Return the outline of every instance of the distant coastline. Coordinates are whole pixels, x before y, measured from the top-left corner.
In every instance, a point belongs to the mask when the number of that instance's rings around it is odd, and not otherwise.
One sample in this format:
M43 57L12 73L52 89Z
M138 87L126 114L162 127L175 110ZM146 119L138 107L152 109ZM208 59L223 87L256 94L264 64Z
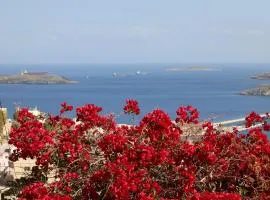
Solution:
M216 71L220 70L216 68L212 68L203 66L189 66L191 67L186 67L182 68L178 67L172 67L166 68L166 71L171 72L189 72L204 71Z
M26 71L22 72L22 73L14 75L0 75L0 84L45 84L74 84L79 82L75 81L74 81L62 76L56 75L51 75L46 72L35 72L31 73Z

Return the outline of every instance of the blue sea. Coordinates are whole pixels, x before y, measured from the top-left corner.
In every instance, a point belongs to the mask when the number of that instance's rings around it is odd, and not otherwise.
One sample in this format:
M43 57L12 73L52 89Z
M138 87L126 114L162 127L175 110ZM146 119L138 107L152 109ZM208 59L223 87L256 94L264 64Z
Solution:
M206 119L210 118L219 121L242 117L252 111L263 113L270 111L270 97L250 96L242 96L237 94L242 90L246 89L270 82L270 81L253 80L248 77L256 74L270 71L270 65L262 64L204 64L203 66L218 69L214 71L201 71L169 72L165 69L169 67L178 68L199 65L190 63L191 64L75 64L23 65L0 65L0 74L16 74L26 69L33 72L44 71L54 74L61 75L80 82L78 84L62 85L12 85L4 84L0 85L0 98L3 107L7 107L11 118L16 105L23 107L36 107L41 110L53 114L58 114L61 102L67 102L75 106L81 106L87 103L92 103L103 107L103 113L114 113L119 123L128 123L130 118L123 116L122 109L126 98L132 98L139 101L142 113L136 120L138 121L145 114L156 108L164 109L173 119L176 117L175 111L181 105L192 105L198 108L201 114L201 119ZM119 73L121 76L113 76L114 72ZM137 70L142 72L136 75Z

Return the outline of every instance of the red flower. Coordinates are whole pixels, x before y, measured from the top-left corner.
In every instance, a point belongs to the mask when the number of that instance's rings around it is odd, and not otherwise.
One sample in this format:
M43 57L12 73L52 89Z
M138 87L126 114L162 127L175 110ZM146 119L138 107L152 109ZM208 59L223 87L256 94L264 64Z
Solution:
M140 110L139 105L137 101L132 99L128 99L127 101L126 99L126 104L123 109L124 111L124 113L129 114L133 114L138 115L140 114Z
M215 192L211 192L213 193L207 192L206 192L199 194L195 195L190 199L193 200L241 200L241 199L240 195L236 194L229 193L225 193L219 192L221 193Z
M157 109L149 113L145 116L143 118L140 123L141 128L142 127L147 127L156 130L164 129L168 129L172 124L171 120L168 114L163 111L164 110Z
M247 128L252 126L253 125L257 122L262 122L262 117L258 114L254 112L252 112L245 118L246 122L246 126Z
M63 114L64 112L71 111L73 110L73 106L71 105L69 105L65 102L61 104L61 106L60 113Z
M197 124L198 123L199 113L197 109L189 105L190 106L182 106L178 108L176 112L177 114L176 122L189 123L193 123Z
M45 186L44 183L38 182L25 187L21 192L20 195L19 200L53 200L51 199L58 200L72 200L72 198L71 197L67 195L55 194L49 192Z

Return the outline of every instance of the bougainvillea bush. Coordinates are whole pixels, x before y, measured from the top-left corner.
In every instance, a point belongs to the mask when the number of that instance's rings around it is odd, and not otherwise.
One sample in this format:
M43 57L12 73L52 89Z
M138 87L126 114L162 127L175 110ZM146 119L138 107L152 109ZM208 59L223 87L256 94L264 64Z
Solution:
M262 117L253 112L246 117L246 126L250 127L258 123L263 123L261 127L251 128L247 134L242 134L235 129L231 131L217 129L211 122L199 122L199 113L197 109L191 106L183 106L177 109L177 117L173 121L164 110L157 109L145 115L137 125L117 125L112 115L101 115L102 108L92 104L88 104L76 109L76 120L66 117L66 112L74 110L71 105L63 103L59 115L55 116L50 115L42 119L37 118L26 109L21 109L18 114L17 122L12 129L9 142L17 148L9 158L14 161L27 158L36 159L36 165L29 176L24 178L24 182L18 195L20 200L47 200L51 199L64 200L76 199L89 200L176 200L180 199L195 200L203 200L220 199L224 200L253 199L270 199L270 144L265 132L270 130L269 122L269 115ZM139 115L140 111L138 102L134 100L127 100L124 111L127 115ZM185 137L188 131L187 127L199 127L197 132Z

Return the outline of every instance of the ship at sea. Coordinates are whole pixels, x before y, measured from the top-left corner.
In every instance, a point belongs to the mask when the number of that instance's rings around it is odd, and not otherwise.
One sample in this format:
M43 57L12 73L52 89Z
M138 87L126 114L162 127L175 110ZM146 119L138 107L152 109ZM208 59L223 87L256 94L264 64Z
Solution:
M149 74L146 72L142 72L139 70L133 73L129 73L115 72L113 74L114 77L121 77L136 76L144 76Z

